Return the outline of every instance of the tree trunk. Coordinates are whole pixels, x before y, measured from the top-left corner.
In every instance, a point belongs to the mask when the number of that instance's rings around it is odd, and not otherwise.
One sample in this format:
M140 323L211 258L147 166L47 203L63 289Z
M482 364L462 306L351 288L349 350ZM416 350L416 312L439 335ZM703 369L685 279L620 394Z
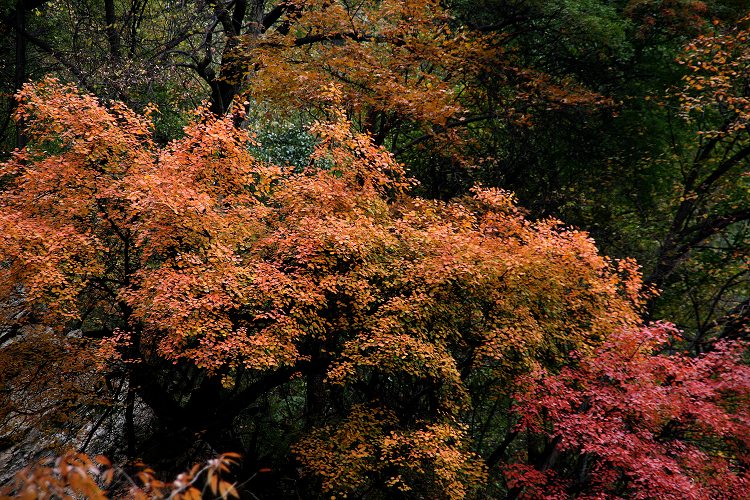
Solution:
M121 51L120 36L115 26L116 18L114 0L104 0L105 8L105 19L106 25L105 29L110 52L113 62L119 61L121 57L120 53Z
M27 62L27 49L25 37L21 34L25 31L26 17L26 9L22 0L19 0L16 5L15 12L15 59L14 90L19 91L27 79L27 72L26 68ZM20 119L16 125L16 147L23 148L26 144L26 138L22 131L24 127Z

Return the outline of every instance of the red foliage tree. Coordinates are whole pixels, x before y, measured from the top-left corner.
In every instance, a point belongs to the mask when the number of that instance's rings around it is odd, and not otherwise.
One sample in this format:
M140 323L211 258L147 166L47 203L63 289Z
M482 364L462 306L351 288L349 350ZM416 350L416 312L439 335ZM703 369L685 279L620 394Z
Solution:
M521 419L517 432L543 435L548 438L544 452L528 461L509 465L505 472L511 491L526 498L553 497L570 493L587 498L627 497L640 498L744 498L750 486L748 471L750 443L750 368L742 361L743 345L720 344L710 353L694 358L679 352L670 352L667 343L679 333L668 325L658 324L648 328L624 331L610 337L594 356L580 358L575 366L567 367L557 374L539 372L529 382L528 391L518 397Z

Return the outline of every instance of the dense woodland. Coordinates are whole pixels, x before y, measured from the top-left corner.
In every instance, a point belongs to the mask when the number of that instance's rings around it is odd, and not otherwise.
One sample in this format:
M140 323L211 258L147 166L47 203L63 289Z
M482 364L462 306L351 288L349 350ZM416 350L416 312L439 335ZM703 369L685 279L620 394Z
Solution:
M271 498L585 498L744 499L750 491L750 266L750 3L739 0L3 0L0 4L0 497Z

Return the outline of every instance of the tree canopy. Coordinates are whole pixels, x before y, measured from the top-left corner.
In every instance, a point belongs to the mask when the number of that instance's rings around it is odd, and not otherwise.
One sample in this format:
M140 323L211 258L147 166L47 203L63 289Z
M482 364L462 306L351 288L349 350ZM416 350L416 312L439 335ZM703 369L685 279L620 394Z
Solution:
M533 1L227 1L164 3L153 1L19 1L0 8L0 25L13 36L0 48L8 78L0 184L0 451L24 471L0 470L0 495L34 498L70 495L196 498L200 496L411 498L739 498L750 488L750 371L747 366L748 256L747 17L733 2L568 0L555 4Z

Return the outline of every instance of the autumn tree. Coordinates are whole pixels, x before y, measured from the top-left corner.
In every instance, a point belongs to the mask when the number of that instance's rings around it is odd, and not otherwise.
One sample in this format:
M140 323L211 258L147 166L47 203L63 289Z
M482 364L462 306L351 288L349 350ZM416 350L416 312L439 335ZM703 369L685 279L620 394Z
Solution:
M409 196L412 182L392 156L365 135L355 134L340 108L341 95L331 87L320 94L329 104L329 119L314 126L319 141L306 167L284 168L258 162L247 152L252 139L234 126L232 117L219 118L202 109L181 139L161 148L152 141L149 120L118 104L106 109L92 97L51 79L23 90L18 114L26 121L30 144L3 167L2 216L3 298L20 297L36 325L60 337L77 328L91 342L88 352L110 380L122 380L123 447L131 458L143 452L135 401L143 401L166 429L199 436L217 451L232 449L246 454L248 467L272 467L278 479L289 473L290 447L311 477L308 487L343 493L414 491L459 496L481 487L487 472L473 444L474 433L498 416L474 410L488 397L507 398L521 374L564 366L572 349L588 354L614 333L638 323L640 280L633 262L603 259L585 233L562 228L555 220L527 221L506 192L476 188L471 196L447 204ZM259 434L262 421L269 441Z
M471 172L488 159L475 151L479 142L487 139L489 130L517 125L528 127L541 110L563 109L583 111L611 105L608 99L589 88L570 73L556 74L526 58L516 39L546 20L526 14L526 3L487 7L498 15L486 24L475 23L437 1L401 2L305 2L283 12L280 25L271 27L259 37L245 38L238 50L238 60L248 77L248 94L276 112L302 109L313 113L321 107L315 89L323 82L337 83L343 90L351 119L360 130L370 133L377 144L383 144L403 160L408 160L410 171L422 181L421 191L428 196L446 198L456 194L465 194L471 186Z
M669 224L662 232L660 246L647 280L661 288L667 288L664 301L654 303L653 310L691 318L689 326L693 333L691 343L699 351L707 348L715 338L734 338L744 336L742 325L747 317L747 296L748 223L750 212L747 203L747 180L750 150L747 133L748 115L748 97L745 82L748 66L746 17L733 26L723 27L717 24L716 32L700 36L687 46L679 61L687 68L682 84L673 91L669 103L688 127L687 134L675 135L671 156L654 160L675 164L678 171L670 203ZM682 312L685 296L690 298L690 313Z
M520 449L505 467L509 496L515 498L558 498L567 496L649 498L743 498L748 488L747 460L750 443L747 403L750 392L750 369L743 363L743 346L723 343L710 353L694 358L666 347L680 336L670 325L657 324L648 328L621 332L609 338L593 357L583 356L576 363L557 374L539 372L528 378L528 385L516 397L519 421L513 432L525 434L528 450Z

